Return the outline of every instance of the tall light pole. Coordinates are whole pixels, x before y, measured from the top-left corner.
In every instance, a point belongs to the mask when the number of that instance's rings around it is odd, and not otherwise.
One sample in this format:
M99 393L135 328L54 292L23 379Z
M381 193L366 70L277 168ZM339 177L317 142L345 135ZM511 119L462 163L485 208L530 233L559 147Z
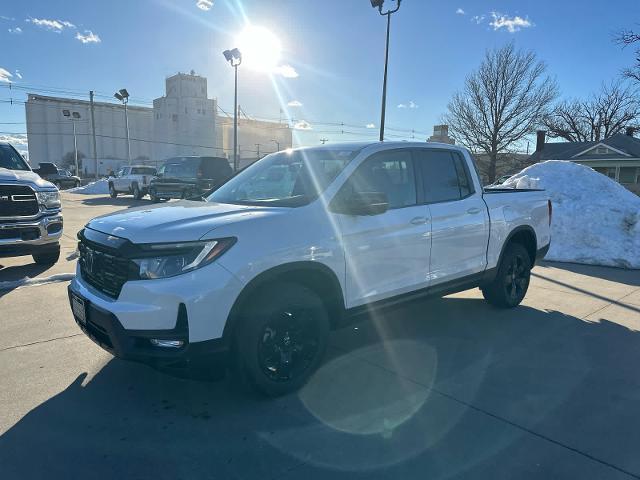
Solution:
M234 160L234 171L238 171L239 167L238 148L238 67L242 62L242 55L238 47L230 50L226 50L222 53L226 59L234 69L235 78L234 83L234 154L233 152Z
M64 116L72 121L73 128L74 148L75 170L75 175L79 175L78 152L77 144L76 125L76 121L80 119L81 117L80 113L76 111L70 112L70 110L64 109L62 112Z
M388 69L389 42L390 34L390 23L391 15L399 10L401 2L401 0L395 0L396 4L396 8L390 9L383 13L383 8L384 0L370 0L373 8L377 8L380 14L387 17L386 43L385 50L385 56L384 75L383 84L382 103L381 112L380 135L379 140L384 141L385 118L386 110L387 75Z
M280 142L274 139L272 139L272 142L276 143L277 149L277 151L280 151Z
M114 97L122 102L124 106L125 118L125 123L127 146L127 153L128 165L131 166L131 159L130 138L128 116L128 112L127 107L129 96L129 92L125 89L121 89L113 95Z

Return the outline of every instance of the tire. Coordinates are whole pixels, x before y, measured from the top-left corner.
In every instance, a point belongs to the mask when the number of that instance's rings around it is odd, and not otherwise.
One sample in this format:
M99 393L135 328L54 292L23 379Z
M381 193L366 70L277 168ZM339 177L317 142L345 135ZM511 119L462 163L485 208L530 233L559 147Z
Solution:
M240 323L235 331L234 367L237 374L256 391L270 397L283 395L295 391L303 386L322 361L327 347L329 332L329 321L326 309L318 295L311 290L296 284L281 283L276 287L263 290L250 299L250 306L242 313Z
M525 296L530 282L531 263L531 259L526 249L520 243L513 243L507 246L500 264L495 278L491 283L481 288L484 297L488 303L501 308L512 308L521 303Z
M160 198L156 196L155 190L150 190L149 193L150 199L153 203L157 203L161 201L161 199Z
M48 251L41 253L36 253L32 255L33 259L37 265L51 265L55 264L58 260L60 255L60 248L59 243L56 249Z
M142 197L143 196L141 192L137 183L134 183L133 186L132 191L133 189L133 195L135 200L140 200Z
M109 194L111 198L116 198L118 194L118 193L115 189L113 184L111 182L109 185Z

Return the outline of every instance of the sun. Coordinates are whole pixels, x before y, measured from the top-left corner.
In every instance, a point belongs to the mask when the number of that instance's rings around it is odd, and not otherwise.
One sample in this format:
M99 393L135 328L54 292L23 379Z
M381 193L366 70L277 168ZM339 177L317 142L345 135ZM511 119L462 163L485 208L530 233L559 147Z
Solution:
M266 28L258 26L248 25L239 35L236 40L237 47L242 54L242 65L254 70L270 73L278 66L282 51L281 43L277 36Z

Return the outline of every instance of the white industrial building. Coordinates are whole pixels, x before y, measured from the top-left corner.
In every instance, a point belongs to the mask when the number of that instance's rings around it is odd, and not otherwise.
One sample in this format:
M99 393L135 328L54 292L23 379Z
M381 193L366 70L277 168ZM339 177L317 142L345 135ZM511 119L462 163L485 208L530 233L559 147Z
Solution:
M166 79L166 95L153 101L153 108L128 105L131 158L134 163L160 164L166 159L181 155L203 155L233 157L233 119L217 114L217 100L207 98L207 79L192 72L188 74L179 73ZM95 129L97 160L93 154L93 134L90 101L29 94L26 104L26 115L29 157L33 167L42 162L53 162L61 166L73 158L74 148L73 122L75 122L79 156L83 159L81 169L84 174L93 174L97 163L98 173L102 175L128 162L124 106L117 103L94 102ZM287 124L239 118L238 138L241 167L278 148L283 149L292 147L292 132ZM81 117L75 120L64 115L63 110L78 113Z

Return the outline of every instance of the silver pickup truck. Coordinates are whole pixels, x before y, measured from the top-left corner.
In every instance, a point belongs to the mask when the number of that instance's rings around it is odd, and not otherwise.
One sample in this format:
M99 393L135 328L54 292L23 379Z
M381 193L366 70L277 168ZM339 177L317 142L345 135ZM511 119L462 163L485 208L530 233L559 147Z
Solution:
M33 172L25 160L10 144L0 142L0 257L31 255L36 263L46 265L55 263L61 254L59 241L63 230L63 218L61 212L60 194L56 187Z

